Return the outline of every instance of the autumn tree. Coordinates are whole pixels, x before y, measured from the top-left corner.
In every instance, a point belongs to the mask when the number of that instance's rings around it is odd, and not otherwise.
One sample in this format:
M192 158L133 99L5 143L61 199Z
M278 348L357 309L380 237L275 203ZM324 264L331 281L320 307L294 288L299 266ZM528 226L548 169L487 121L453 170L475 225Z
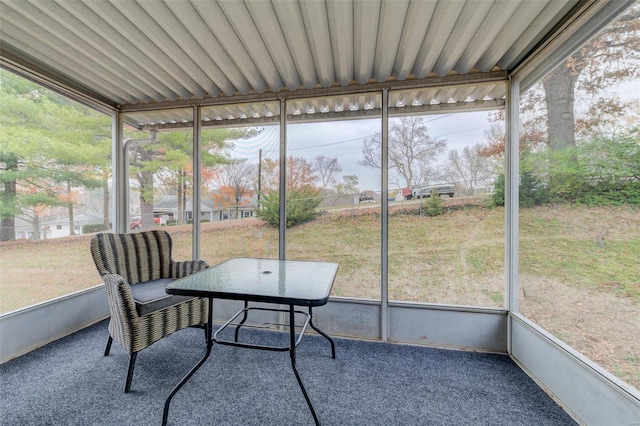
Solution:
M576 135L586 135L603 132L624 123L624 117L632 106L612 94L611 87L640 78L640 69L637 65L640 61L640 2L631 8L544 77L541 81L522 94L520 114L521 123L520 152L525 153L547 147L557 150L576 145ZM485 134L488 143L484 153L488 155L501 155L504 151L504 111L493 115L491 131Z
M279 176L279 161L268 157L262 159L261 163L259 165L260 185L255 185L261 193L265 193L278 190L280 177Z
M607 88L621 82L640 77L640 70L637 65L640 61L640 3L636 3L633 7L619 17L613 24L608 26L601 34L576 52L561 66L552 71L543 81L548 112L549 145L553 148L563 147L563 142L570 146L575 144L575 136L570 133L573 126L580 132L592 131L598 128L602 129L604 123L614 123L624 115L626 107L621 100L611 96ZM568 109L574 106L572 86L589 95L589 106L582 117L575 118ZM570 122L573 118L575 125ZM566 102L567 106L562 105Z
M395 182L391 176L389 181L401 187L407 187L421 183L427 183L436 176L432 166L436 159L446 148L446 140L438 140L431 137L422 117L408 116L394 121L389 131L388 152L389 170L395 172ZM363 160L358 164L381 169L381 158L382 141L380 133L376 133L373 137L365 139L362 146Z
M607 27L598 35L583 45L565 61L558 66L542 79L541 85L525 93L523 97L523 129L527 132L540 133L546 129L546 135L541 135L551 149L557 150L576 145L576 134L586 134L602 130L608 126L615 125L624 115L628 107L621 99L611 95L610 87L640 77L640 69L637 65L640 61L640 2L633 6ZM578 97L582 106L575 104Z
M217 168L214 173L212 179L215 183L216 189L212 195L214 203L227 207L233 207L235 211L235 218L238 218L239 207L243 205L247 205L251 204L251 198L255 193L254 183L257 170L256 165L248 162L248 159L234 160L230 164L223 165Z
M633 6L549 73L538 83L522 94L520 108L520 130L519 144L521 180L520 192L523 205L523 195L536 203L546 199L563 200L604 200L616 194L631 190L626 186L639 184L626 167L614 171L610 166L621 162L604 160L625 150L621 157L634 158L638 146L626 141L637 139L637 125L627 119L636 115L631 110L632 104L615 94L624 91L624 85L640 78L640 69L637 65L640 61L640 3L636 2ZM497 123L505 118L501 112L495 118L484 155L502 156L504 152L504 128ZM593 194L602 192L605 187L607 196ZM601 150L604 145L611 151L606 153ZM628 202L632 197L625 196L623 202ZM603 175L605 168L609 174Z
M302 157L295 157L291 156L287 158L286 169L286 186L287 190L298 189L305 187L311 187L315 188L315 182L319 179L313 170L312 164ZM264 192L277 190L279 186L279 176L280 170L279 165L280 161L269 158L264 158L262 161L261 171L262 175L262 191Z

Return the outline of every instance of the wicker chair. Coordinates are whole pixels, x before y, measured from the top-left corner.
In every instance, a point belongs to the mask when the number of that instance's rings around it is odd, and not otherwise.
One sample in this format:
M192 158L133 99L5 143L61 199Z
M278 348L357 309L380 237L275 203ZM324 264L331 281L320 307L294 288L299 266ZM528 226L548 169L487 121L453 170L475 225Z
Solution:
M165 291L166 284L171 281L208 268L207 262L201 261L176 262L171 258L172 242L169 233L159 230L125 234L103 233L96 235L91 241L91 253L96 266L104 281L107 292L110 310L109 336L104 355L108 356L114 338L131 354L124 392L129 392L137 353L162 338L178 330L191 326L205 326L208 316L208 304L206 299L169 295Z

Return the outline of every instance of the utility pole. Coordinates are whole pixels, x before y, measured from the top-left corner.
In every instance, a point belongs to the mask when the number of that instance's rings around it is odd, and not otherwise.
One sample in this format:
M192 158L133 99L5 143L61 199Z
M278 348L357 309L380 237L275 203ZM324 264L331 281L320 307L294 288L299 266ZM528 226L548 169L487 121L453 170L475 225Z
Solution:
M258 173L257 197L258 206L259 208L261 189L261 178L262 158L262 148L260 148L259 151Z

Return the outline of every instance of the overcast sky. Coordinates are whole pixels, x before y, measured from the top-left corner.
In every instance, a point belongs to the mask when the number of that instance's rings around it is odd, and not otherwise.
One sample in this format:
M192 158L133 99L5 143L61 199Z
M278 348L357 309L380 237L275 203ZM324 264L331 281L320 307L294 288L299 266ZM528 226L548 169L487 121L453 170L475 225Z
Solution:
M362 159L362 145L364 140L381 131L381 119L342 121L288 125L287 144L288 156L303 157L309 161L320 155L337 158L342 170L341 175L358 175L361 190L369 189L378 191L380 187L380 170L358 164ZM423 116L424 122L432 138L447 140L447 152L452 149L460 150L464 147L485 141L484 132L491 126L488 120L489 112L476 112ZM263 127L259 136L237 143L234 155L246 158L253 162L257 162L259 148L263 148L263 158L276 158L278 154L279 140L278 126ZM437 161L444 162L447 155L446 151Z

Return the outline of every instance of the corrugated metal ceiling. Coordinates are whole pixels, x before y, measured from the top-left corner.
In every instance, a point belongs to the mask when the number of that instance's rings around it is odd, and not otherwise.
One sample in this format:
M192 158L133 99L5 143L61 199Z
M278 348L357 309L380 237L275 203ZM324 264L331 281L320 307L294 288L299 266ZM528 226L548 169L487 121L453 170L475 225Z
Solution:
M494 0L474 1L452 0L337 0L315 1L276 0L268 1L191 0L147 1L66 0L58 2L43 0L0 1L0 28L4 66L33 69L105 104L131 111L147 104L218 101L233 102L251 95L291 97L290 113L309 114L363 112L380 107L376 94L350 96L326 91L339 87L355 90L386 82L446 83L453 75L456 84L449 90L425 87L404 91L391 97L391 106L428 110L459 107L490 107L504 97L504 85L475 78L486 73L489 81L494 72L512 70L559 23L574 11L578 0ZM278 114L278 103L263 102L260 107L209 107L204 118L208 121L266 119ZM140 112L130 115L140 124L181 122L180 115L161 118ZM300 90L309 97L316 92L323 98L312 102L296 99Z

